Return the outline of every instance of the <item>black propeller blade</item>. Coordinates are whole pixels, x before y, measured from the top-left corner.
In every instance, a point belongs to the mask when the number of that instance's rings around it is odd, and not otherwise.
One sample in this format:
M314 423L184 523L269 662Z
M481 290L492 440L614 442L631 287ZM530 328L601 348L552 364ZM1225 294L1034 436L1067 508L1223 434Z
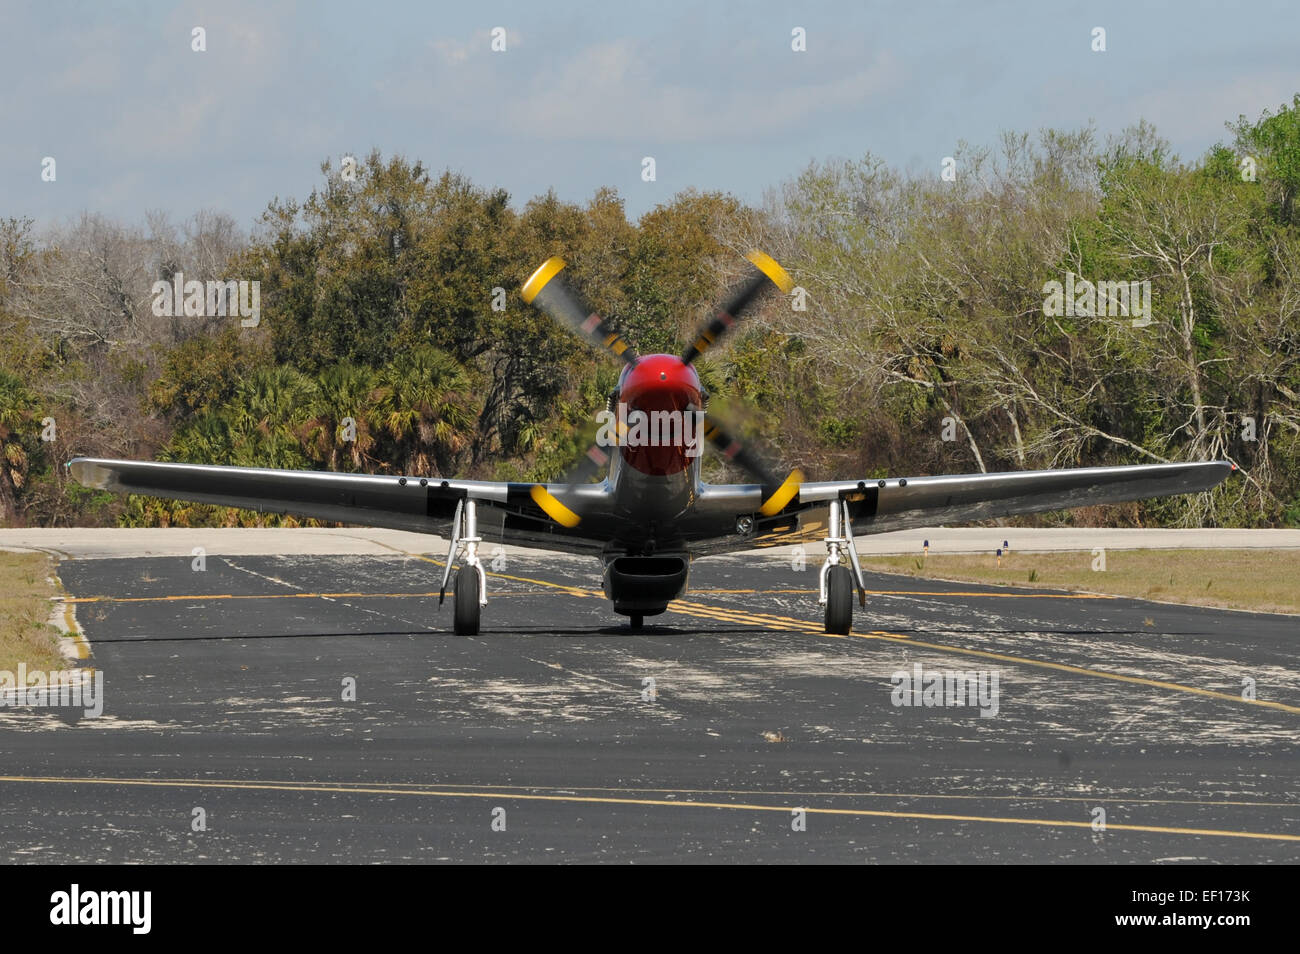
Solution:
M711 319L700 328L693 343L682 353L682 362L689 364L716 344L730 329L762 292L773 287L787 294L795 287L793 281L785 270L773 259L761 251L753 250L746 257L751 264L746 277L730 291L724 302Z
M763 501L759 511L766 516L772 516L778 513L796 497L804 478L803 472L798 468L794 469L784 481L779 481L756 454L749 449L736 437L726 430L713 418L706 415L704 422L704 436L727 460L735 463L756 479L763 486Z
M564 478L568 492L587 483L609 463L610 458L609 453L597 443L592 445L582 456L575 467ZM581 521L582 515L561 501L541 484L535 484L530 491L530 495L534 502L549 516L564 527L571 528L576 527Z
M566 325L597 347L607 351L628 364L634 364L638 358L637 352L599 315L588 310L559 274L567 266L563 259L554 256L541 265L522 285L522 297L526 304L534 304L560 323ZM530 495L539 508L558 523L567 528L577 527L582 517L539 483L531 488ZM589 482L609 461L609 454L598 444L593 444L564 479L568 488L572 489Z
M568 326L596 346L605 349L630 365L636 362L638 354L601 316L587 309L558 273L566 267L565 261L557 256L545 261L522 285L522 297L525 303L534 304L556 320Z

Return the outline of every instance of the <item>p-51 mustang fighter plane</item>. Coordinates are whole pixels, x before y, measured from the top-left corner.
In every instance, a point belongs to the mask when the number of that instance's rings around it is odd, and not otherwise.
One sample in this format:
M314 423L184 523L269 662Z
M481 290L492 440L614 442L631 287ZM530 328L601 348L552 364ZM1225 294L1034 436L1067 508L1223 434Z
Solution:
M782 481L707 412L707 396L691 363L725 334L762 293L791 291L794 283L778 263L761 252L751 252L747 274L682 355L640 355L598 315L585 308L560 276L564 260L550 258L523 284L522 297L625 363L608 410L619 409L615 439L596 443L563 482L539 484L353 474L79 458L68 464L77 481L91 487L363 525L443 534L451 541L441 587L444 595L454 566L454 629L457 634L476 635L487 598L486 575L478 550L485 539L598 556L603 564L603 588L616 613L628 616L634 629L684 594L693 557L822 538L828 551L818 579L827 633L848 633L854 593L865 607L865 587L853 535L1209 490L1235 469L1222 461L948 476L808 482L797 469ZM746 484L706 484L701 478L699 437L690 426L651 428L658 440L637 439L646 419L658 424L699 422L702 438L756 480ZM601 482L590 482L609 466Z

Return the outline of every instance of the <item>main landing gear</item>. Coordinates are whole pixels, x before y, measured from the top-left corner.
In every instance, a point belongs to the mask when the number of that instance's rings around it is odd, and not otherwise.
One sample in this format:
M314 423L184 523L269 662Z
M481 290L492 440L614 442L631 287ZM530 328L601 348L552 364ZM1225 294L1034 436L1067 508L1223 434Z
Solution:
M447 587L457 556L461 556L462 564L456 571L453 600L454 614L454 632L458 635L478 635L480 627L481 608L487 604L485 571L476 551L481 540L477 534L476 501L467 498L457 504L451 527L451 539L439 596L439 606L443 603Z
M838 499L830 503L828 536L825 540L828 555L819 575L819 603L825 607L824 621L825 633L844 635L851 631L853 591L856 587L860 605L865 608L865 586L855 546L847 502ZM852 569L843 561L846 552Z

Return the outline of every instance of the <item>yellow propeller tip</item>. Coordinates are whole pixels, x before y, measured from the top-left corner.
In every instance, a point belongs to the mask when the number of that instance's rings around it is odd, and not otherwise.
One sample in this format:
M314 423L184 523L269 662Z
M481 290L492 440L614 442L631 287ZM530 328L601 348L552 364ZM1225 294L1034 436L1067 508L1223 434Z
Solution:
M804 473L796 467L782 484L760 507L760 512L766 516L773 516L780 512L798 493L804 478Z
M762 251L756 249L749 252L745 257L751 262L773 282L784 293L789 293L795 287L792 278L779 263Z
M580 522L581 518L553 495L543 486L539 484L533 486L530 490L530 495L534 502L549 516L558 523L567 528L576 527Z
M525 303L530 304L547 284L566 266L565 260L557 256L549 259L540 266L524 283L522 287L522 297Z

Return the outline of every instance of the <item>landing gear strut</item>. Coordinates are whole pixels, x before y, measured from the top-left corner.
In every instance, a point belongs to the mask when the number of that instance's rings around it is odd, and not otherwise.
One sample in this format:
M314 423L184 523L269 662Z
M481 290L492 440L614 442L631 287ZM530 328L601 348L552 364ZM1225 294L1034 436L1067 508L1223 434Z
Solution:
M825 607L824 621L825 631L830 634L846 635L850 632L852 624L852 594L856 587L861 607L865 607L865 586L855 546L847 502L835 499L829 506L828 536L825 540L828 556L820 571L819 603ZM844 564L844 553L847 553L852 570Z
M630 628L635 631L642 629L644 621L644 616L640 614L632 614L629 619Z
M468 498L458 503L452 522L450 544L440 591L439 605L443 602L448 584L457 556L461 556L462 564L456 572L454 587L454 632L458 635L478 635L480 627L481 609L487 602L485 572L477 553L477 548L482 539L477 534L476 501Z

